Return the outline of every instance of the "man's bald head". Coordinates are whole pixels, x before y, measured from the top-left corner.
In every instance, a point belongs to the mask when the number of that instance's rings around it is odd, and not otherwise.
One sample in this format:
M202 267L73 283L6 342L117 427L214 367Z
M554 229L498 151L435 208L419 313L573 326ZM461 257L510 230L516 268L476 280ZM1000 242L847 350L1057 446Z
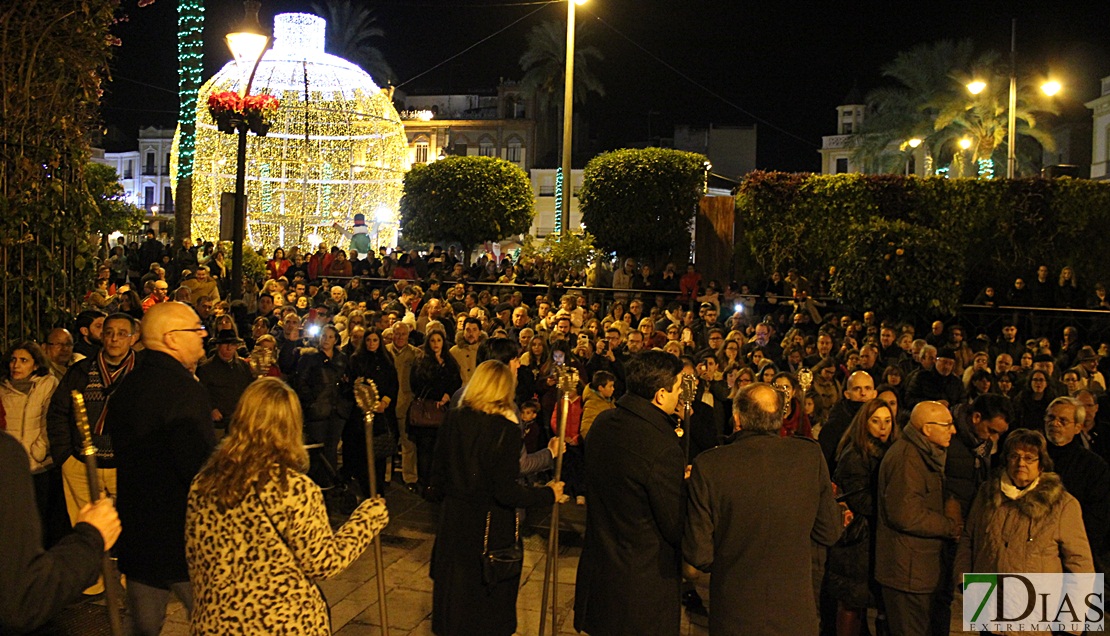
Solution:
M911 426L920 431L925 438L938 446L947 448L955 430L951 413L947 407L937 401L926 401L917 404L911 413L910 420Z
M851 401L863 403L875 398L876 392L873 379L871 375L864 371L855 371L849 377L845 389L845 397Z
M742 430L765 433L775 433L782 427L782 403L780 393L774 389L771 385L763 383L754 383L743 388L738 392L734 400L733 410L735 430Z
M189 369L194 369L196 365L204 356L203 342L205 333L199 317L191 307L183 303L175 302L166 302L153 305L144 315L142 329L142 341L145 348L171 355Z

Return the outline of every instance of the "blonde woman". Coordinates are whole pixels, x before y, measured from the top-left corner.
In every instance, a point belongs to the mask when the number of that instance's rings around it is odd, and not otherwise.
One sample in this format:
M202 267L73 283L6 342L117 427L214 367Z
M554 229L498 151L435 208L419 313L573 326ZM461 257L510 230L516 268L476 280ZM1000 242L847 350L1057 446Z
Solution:
M383 498L364 501L336 533L332 531L320 489L304 474L309 462L302 440L302 411L296 393L279 379L266 377L252 383L242 396L233 418L235 425L194 480L189 495L186 516L186 553L195 599L190 625L192 634L227 633L231 625L240 633L330 634L329 608L314 580L328 578L345 570L389 521Z
M450 410L440 428L428 496L442 500L431 564L431 577L434 581L432 631L439 636L508 636L516 631L516 602L521 572L519 568L492 578L483 574L482 553L519 545L519 527L515 509L552 505L556 499L563 500L563 482L555 482L539 489L518 484L522 443L514 399L516 376L509 366L492 359L478 366L461 397L459 408Z

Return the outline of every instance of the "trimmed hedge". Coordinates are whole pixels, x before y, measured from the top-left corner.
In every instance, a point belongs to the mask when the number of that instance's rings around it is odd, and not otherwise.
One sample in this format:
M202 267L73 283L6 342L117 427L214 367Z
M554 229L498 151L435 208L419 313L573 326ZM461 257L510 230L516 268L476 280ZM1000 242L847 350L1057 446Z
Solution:
M912 269L901 271L899 285L908 280L924 288L919 290L900 289L894 296L903 300L899 313L949 314L955 307L949 296L968 302L983 286L992 285L1003 294L1016 277L1030 277L1040 263L1048 265L1053 279L1064 265L1071 265L1085 290L1098 281L1108 281L1106 259L1099 243L1110 234L1110 183L1063 178L1057 179L977 180L853 174L827 175L752 172L737 193L737 233L743 236L755 260L767 271L791 267L818 278L833 266L839 272L852 272L851 279L832 277L832 289L847 301L858 293L865 296L885 287L888 267L870 267L858 272L858 263L874 260L865 250L883 247L870 244L861 234L890 234L900 241L919 246L933 245L953 259L954 277L939 274L936 262L920 260L914 265L929 275L912 275ZM939 286L952 286L952 294L935 289ZM874 298L860 306L874 307L878 299Z

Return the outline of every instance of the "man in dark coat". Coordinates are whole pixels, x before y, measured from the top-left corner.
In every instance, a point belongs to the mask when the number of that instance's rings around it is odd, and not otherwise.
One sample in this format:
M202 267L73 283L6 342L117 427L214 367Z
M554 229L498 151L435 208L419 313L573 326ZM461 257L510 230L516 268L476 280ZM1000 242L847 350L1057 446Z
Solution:
M237 350L244 342L232 330L220 330L213 342L216 346L216 354L197 367L196 375L207 392L212 406L212 419L219 428L226 428L237 406L240 397L254 378L248 362L238 356Z
M923 401L937 401L950 408L954 408L961 401L964 391L961 380L953 373L956 362L956 355L953 350L946 348L937 351L935 362L930 370L927 366L921 370L913 373L907 382L906 397L905 401L908 409ZM923 361L926 355L923 351Z
M657 351L647 351L631 357L626 367L627 394L617 401L616 407L600 414L591 428L585 450L585 471L590 490L585 541L577 572L574 627L593 636L649 636L655 634L672 636L680 630L680 547L685 509L684 456L671 417L677 407L681 388L681 363L675 356Z
M683 540L683 557L697 569L711 573L710 633L714 635L779 635L816 634L819 628L816 601L812 584L812 543L830 547L842 533L841 513L833 495L829 474L819 447L811 440L799 437L778 437L782 425L781 402L777 392L767 384L753 384L741 390L732 409L736 431L727 444L704 452L695 459L689 483L688 513Z
M198 362L203 358L205 329L196 313L184 303L168 302L153 306L144 317L142 339L145 350L133 372L127 375L113 394L105 425L111 432L115 451L118 489L117 505L124 530L118 544L119 567L127 577L128 598L136 635L159 634L171 590L191 612L192 598L184 547L186 501L191 482L216 444L207 392L193 374Z
M958 539L962 531L962 524L950 507L947 515L943 488L946 453L954 431L951 414L945 406L935 401L925 401L916 406L902 435L885 454L879 469L878 500L879 523L876 530L875 577L882 588L890 632L902 636L926 636L949 633L951 608L938 601L943 574L943 551L946 543Z
M1105 572L1107 568L1106 541L1110 526L1110 468L1104 460L1093 452L1083 447L1081 432L1085 418L1085 407L1076 398L1060 397L1049 403L1045 418L1045 436L1048 441L1048 452L1053 461L1054 468L1069 493L1079 501L1086 532L1098 572Z
M855 371L848 378L843 395L844 399L839 400L832 409L828 419L820 432L818 440L831 475L835 470L837 448L842 437L849 427L860 407L865 403L876 397L876 389L872 378L866 371Z
M120 533L119 519L110 499L105 498L82 509L71 533L65 536L48 551L43 549L40 517L37 512L27 453L16 438L0 432L0 634L28 632L41 626L68 604L80 599L82 590L96 580L103 552L111 547Z

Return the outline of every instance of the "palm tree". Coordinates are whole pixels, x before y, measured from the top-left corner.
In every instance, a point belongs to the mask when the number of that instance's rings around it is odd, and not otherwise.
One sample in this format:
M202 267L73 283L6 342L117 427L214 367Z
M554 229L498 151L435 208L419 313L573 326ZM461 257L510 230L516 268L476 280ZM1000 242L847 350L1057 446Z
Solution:
M996 53L990 52L976 55L971 40L920 45L900 54L883 69L883 75L897 81L899 86L876 89L867 98L869 109L856 151L856 159L871 172L899 171L905 161L906 139L921 138L931 157L939 163L951 163L951 174L995 176L996 157L1005 158L1008 109L1009 72ZM1051 134L1036 125L1039 112L1055 112L1050 103L1038 100L1030 82L1018 81L1016 135L1031 138L1049 151L1056 146ZM965 86L973 78L985 81L989 88L975 96ZM964 153L957 144L964 138L971 140L971 147Z
M395 79L393 72L380 50L371 44L371 40L385 36L384 30L376 25L377 19L372 10L362 6L357 6L350 0L326 0L322 3L313 3L312 8L315 13L326 20L325 47L328 52L348 60L358 65L369 74L381 86L393 83Z
M534 95L547 147L555 136L556 122L562 121L565 77L566 50L566 23L555 21L546 21L532 28L527 37L527 47L519 62L525 72L521 84ZM591 92L604 97L605 89L598 77L592 73L589 67L589 59L603 60L604 56L595 46L576 44L574 60L574 104L584 103ZM575 37L589 40L589 28L579 27Z

